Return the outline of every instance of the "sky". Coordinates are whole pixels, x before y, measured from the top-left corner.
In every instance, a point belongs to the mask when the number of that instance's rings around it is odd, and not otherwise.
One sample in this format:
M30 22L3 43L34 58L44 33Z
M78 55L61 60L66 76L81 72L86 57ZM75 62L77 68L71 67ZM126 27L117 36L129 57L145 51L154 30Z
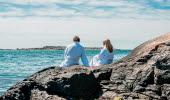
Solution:
M64 46L70 44L72 41L73 36L78 35L81 39L81 43L83 46L100 47L102 46L102 42L105 38L109 38L115 48L126 49L132 49L144 42L148 40L166 33L170 31L170 0L0 0L0 48L7 49L26 48L47 46Z

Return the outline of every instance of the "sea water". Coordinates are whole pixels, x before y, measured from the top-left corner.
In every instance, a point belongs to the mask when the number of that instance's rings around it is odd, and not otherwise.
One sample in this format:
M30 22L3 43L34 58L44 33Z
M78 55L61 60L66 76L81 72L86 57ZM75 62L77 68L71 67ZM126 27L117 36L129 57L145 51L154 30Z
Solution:
M48 67L56 66L56 67L60 65L60 63L64 60L63 56L64 50L0 50L0 95L2 95L5 91L18 82L26 78L36 72ZM129 53L132 51L130 50L115 50L114 53L115 54L113 62L114 61L116 61L124 57ZM86 54L88 58L89 62L92 58L92 57L100 52L100 50L86 50Z

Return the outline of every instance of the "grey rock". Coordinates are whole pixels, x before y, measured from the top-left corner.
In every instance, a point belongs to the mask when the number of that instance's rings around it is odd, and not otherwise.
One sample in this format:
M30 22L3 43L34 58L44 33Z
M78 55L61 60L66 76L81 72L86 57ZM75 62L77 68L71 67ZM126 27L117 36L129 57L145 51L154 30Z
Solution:
M21 82L20 82L11 88L2 96L0 98L6 100L12 100L10 99L17 100L25 100L34 99L41 100L45 100L45 98L51 100L56 100L56 98L63 98L67 99L72 97L73 99L76 98L82 98L86 99L96 97L93 95L96 95L98 93L99 85L93 73L85 67L81 66L71 66L73 67L63 68L58 68L60 67L53 68L55 67L45 69L41 71L34 74Z

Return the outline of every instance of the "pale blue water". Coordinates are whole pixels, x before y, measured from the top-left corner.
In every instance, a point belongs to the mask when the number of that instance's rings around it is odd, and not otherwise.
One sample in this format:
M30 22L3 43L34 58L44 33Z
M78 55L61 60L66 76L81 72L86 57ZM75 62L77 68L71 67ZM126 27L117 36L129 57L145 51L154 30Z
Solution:
M64 51L62 50L39 50L33 51L35 50L30 51L24 50L4 50L6 51L0 50L0 94L1 96L4 92L5 91L18 82L26 78L36 72L48 67L55 66L59 66L59 65L64 59L63 60L63 55ZM115 50L115 56L114 61L118 60L127 55L127 54L131 52L131 50ZM93 58L92 57L100 52L100 50L87 50L86 53L89 60Z

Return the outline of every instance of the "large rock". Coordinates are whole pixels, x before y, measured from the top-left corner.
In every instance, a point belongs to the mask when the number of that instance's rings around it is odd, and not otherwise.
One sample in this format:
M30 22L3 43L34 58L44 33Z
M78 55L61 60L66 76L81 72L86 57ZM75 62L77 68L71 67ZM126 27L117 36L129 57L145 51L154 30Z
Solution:
M117 85L117 87L124 85L127 90L126 92L135 93L137 93L137 95L141 94L147 96L148 99L162 99L162 98L166 99L170 96L166 95L162 95L162 91L164 84L170 84L170 37L170 33L168 33L164 35L146 42L136 48L127 56L119 61L115 63L113 63L113 66L117 66L116 67L112 69L111 81L113 82L119 82L115 85ZM140 97L141 96L132 96L132 98L141 99L146 99L144 96ZM114 86L115 84L115 83L109 83ZM130 97L130 95L128 96L124 98L126 98ZM119 92L116 93L123 94ZM118 91L119 89L114 90Z
M45 69L39 72L34 74L21 82L18 83L7 91L1 98L1 99L8 100L12 100L10 99L17 100L27 100L31 99L33 100L37 98L39 99L37 100L44 100L48 99L51 100L55 100L63 97L67 99L72 97L73 98L86 98L86 99L95 97L95 95L97 95L99 87L99 84L96 79L94 75L91 70L85 67L81 66L73 66L71 67L66 68L62 68L56 67L57 68L52 67L52 68Z
M116 97L120 97L125 100L170 100L170 33L161 36L154 39L148 41L142 44L133 50L129 55L118 61L111 64L97 67L74 66L63 68L56 67L48 68L36 73L24 80L18 83L5 92L4 95L0 96L0 99L5 100L65 100L63 99L72 100L78 99L91 100L97 99L101 100L105 100L112 99Z

